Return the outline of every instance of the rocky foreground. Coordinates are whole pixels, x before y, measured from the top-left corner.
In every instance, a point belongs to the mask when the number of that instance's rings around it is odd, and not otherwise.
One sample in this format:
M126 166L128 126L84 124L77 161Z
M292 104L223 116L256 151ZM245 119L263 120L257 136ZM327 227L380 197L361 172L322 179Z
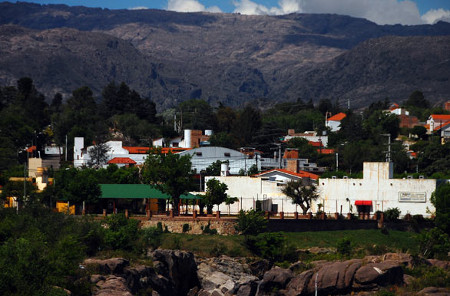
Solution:
M413 267L413 257L407 254L390 253L380 256L369 256L365 258L331 262L323 261L318 261L306 266L301 262L297 262L287 269L273 266L266 260L248 262L248 258L232 258L225 256L210 258L196 258L192 253L175 250L157 250L152 253L153 267L147 266L130 266L127 260L120 258L115 258L103 260L95 259L88 259L84 261L82 266L94 270L99 274L90 275L90 280L93 285L93 295L102 296L131 296L143 291L152 291L150 295L192 295L207 296L236 295L243 296L266 295L314 295L316 291L320 295L369 295L374 293L382 287L393 285L408 285L413 278L403 273L403 267ZM449 289L429 287L421 291L416 295L450 295ZM450 261L426 260L425 263L449 270Z

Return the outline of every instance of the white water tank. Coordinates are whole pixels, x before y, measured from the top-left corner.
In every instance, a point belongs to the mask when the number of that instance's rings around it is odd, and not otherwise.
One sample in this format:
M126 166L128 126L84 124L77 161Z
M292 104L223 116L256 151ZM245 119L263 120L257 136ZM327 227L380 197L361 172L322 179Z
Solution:
M212 136L213 135L213 131L211 130L205 130L205 135L208 136Z
M191 138L192 134L192 130L188 129L185 129L184 132L184 147L181 148L192 148L191 146L192 136Z
M222 163L221 166L221 174L219 175L224 176L228 176L229 174L229 167L227 163Z

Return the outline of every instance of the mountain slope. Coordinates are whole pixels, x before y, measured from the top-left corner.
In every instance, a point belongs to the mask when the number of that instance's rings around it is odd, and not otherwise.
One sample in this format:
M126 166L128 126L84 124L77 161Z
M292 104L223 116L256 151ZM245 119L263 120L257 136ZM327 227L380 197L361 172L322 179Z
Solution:
M391 36L366 41L347 52L335 58L331 61L307 73L295 78L298 83L286 92L298 93L303 98L330 98L329 94L334 94L334 98L339 98L346 102L349 98L355 107L365 106L369 96L372 100L381 100L387 97L397 101L402 100L408 94L417 89L422 90L427 98L435 102L443 102L448 100L450 92L450 36L414 37L397 37Z
M374 38L381 40L387 36L405 36L403 40L412 40L418 36L450 36L450 24L442 22L434 25L410 26L380 26L367 20L330 14L294 14L283 16L249 16L236 14L184 13L155 10L115 10L23 3L15 4L4 2L0 4L0 21L2 38L0 65L0 83L12 83L22 75L32 76L40 90L50 97L57 91L67 93L83 85L89 85L98 95L105 84L112 80L124 81L145 96L151 97L162 110L190 98L202 98L213 104L220 102L236 106L261 98L268 103L296 99L300 96L316 101L321 98L350 98L359 106L363 106L381 97L395 96L403 99L420 86L430 100L438 100L448 92L439 75L418 75L398 47L410 46L409 42L392 42L392 47L382 42L380 46L364 45L358 50L358 44ZM428 56L426 46L412 50L422 58L416 61L411 56L411 64L420 63L424 69L434 69L438 63L441 67L438 72L447 73L448 69L444 52L447 48L445 44L436 42L433 50L442 54ZM389 68L383 63L381 53L389 58ZM371 67L365 68L365 60L373 60ZM6 35L7 30L17 31ZM374 73L362 73L363 69ZM390 87L389 81L397 81ZM29 29L19 29L18 25ZM350 75L358 70L358 75Z

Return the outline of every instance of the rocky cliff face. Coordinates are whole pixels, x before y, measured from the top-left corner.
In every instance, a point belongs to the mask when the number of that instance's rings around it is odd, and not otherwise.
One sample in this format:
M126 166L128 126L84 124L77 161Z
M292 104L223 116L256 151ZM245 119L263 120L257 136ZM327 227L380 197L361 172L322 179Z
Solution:
M441 37L426 38L422 36L450 36L450 24L441 22L435 25L411 26L380 26L366 20L344 16L296 14L281 16L248 16L235 14L183 13L153 10L114 10L22 3L14 4L5 2L0 4L0 32L1 39L0 84L10 83L22 76L31 76L41 91L51 97L56 90L67 94L77 87L88 84L98 95L103 86L110 80L124 81L142 94L154 100L160 108L168 107L187 99L200 97L212 103L222 102L236 106L252 100L266 98L269 104L283 100L333 98L351 99L356 106L363 106L375 100L386 97L404 98L417 88L421 88L429 100L437 102L449 93L447 80L450 73L448 61L448 39Z
M267 295L314 295L316 291L320 295L367 295L371 292L387 286L408 284L411 280L411 276L404 276L403 267L412 267L414 263L413 257L407 254L390 253L380 256L369 256L363 259L330 262L322 261L313 262L311 268L307 269L305 264L299 261L287 269L272 266L268 261L262 260L248 263L248 258L232 258L225 256L210 258L195 258L191 253L175 250L157 250L152 254L154 267L140 266L129 267L129 261L119 258L115 258L103 260L89 259L84 262L82 266L96 266L100 274L90 275L90 281L94 286L93 291L94 295L133 295L140 291L153 289L152 295L193 295L210 296L235 295L244 296ZM448 289L430 287L419 293L421 295L447 295ZM448 262L431 260L424 262L448 270Z

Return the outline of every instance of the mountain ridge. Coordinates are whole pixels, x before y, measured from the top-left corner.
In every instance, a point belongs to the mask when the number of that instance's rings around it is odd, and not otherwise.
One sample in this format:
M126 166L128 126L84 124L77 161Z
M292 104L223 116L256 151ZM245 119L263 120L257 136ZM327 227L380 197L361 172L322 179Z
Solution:
M367 84L362 84L350 72L363 68L365 60L372 60L372 72L386 68L378 53L383 52L382 47L366 48L366 58L358 46L369 40L389 40L396 46L406 46L405 50L420 55L423 69L432 69L437 62L426 56L427 47L413 48L413 42L400 42L398 38L412 39L427 36L450 36L450 24L442 22L432 25L407 26L395 25L380 26L364 19L328 14L293 14L281 16L251 16L236 14L184 13L156 10L111 10L107 9L3 2L0 6L0 34L3 43L0 62L0 83L10 83L24 75L32 77L39 89L51 98L56 90L68 96L76 86L89 85L98 96L102 88L110 81L125 82L145 96L155 101L160 109L171 107L186 99L201 98L213 104L223 103L234 106L239 106L251 101L264 98L269 104L298 98L318 100L322 98L351 99L356 107L365 106L382 97L406 98L417 87L421 87L429 100L436 104L449 97L450 91L446 85L436 80L443 75L450 76L449 66L443 62L437 78L435 71L428 75L404 75L405 68L413 73L421 67L413 68L404 58L389 58L393 63L385 77L395 77L393 91L379 85L387 81L382 79L383 74L374 77L373 84L368 80L371 75L365 74ZM27 39L28 52L23 49L15 54L7 51L18 46L12 32L19 30L17 26L37 30L25 33L38 35L47 30L53 34L54 41L58 39L57 34L78 36L78 46L74 42L57 48L43 46L44 40ZM448 57L446 44L433 42L433 50L443 61ZM47 69L54 69L54 56L60 57L59 65L68 71L56 75ZM69 71L74 65L78 67L93 68L93 73ZM122 50L119 54L108 47L108 42L120 44ZM391 54L402 55L401 50L393 46L387 46ZM338 60L344 60L351 66L341 67ZM29 69L17 61L28 60ZM96 37L105 42L100 43L92 42ZM346 82L336 77L348 77ZM4 27L14 25L15 29ZM350 55L356 55L356 62Z

